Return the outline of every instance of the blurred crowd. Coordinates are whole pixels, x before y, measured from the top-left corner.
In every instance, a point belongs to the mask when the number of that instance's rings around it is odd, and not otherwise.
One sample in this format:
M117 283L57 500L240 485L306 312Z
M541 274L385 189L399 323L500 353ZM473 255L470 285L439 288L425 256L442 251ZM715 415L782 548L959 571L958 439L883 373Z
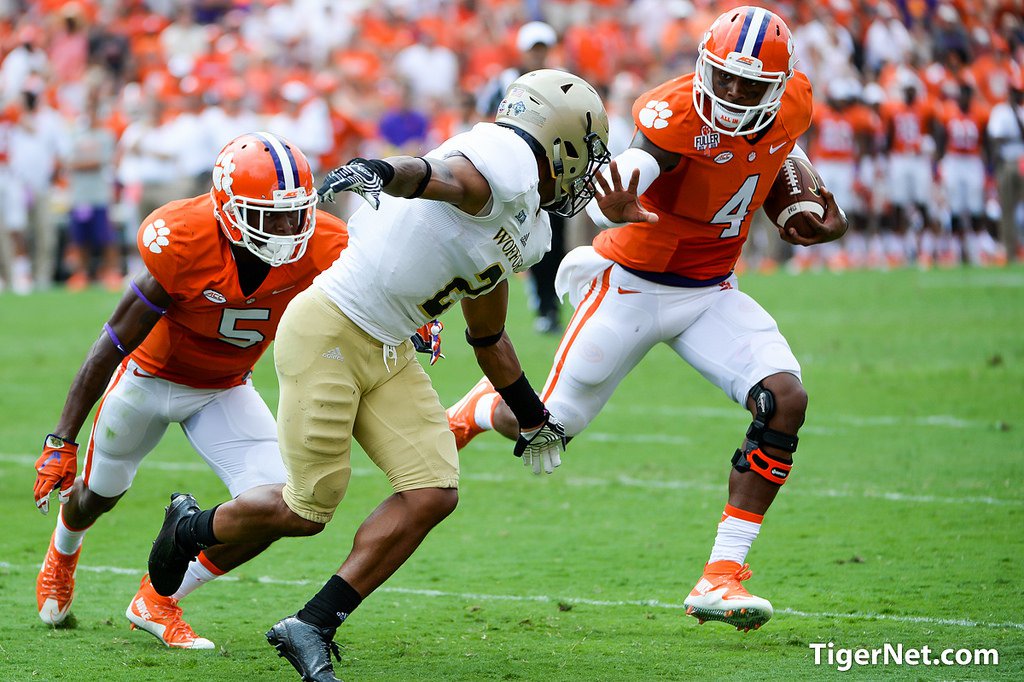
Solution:
M632 135L631 104L637 96L663 80L692 71L700 38L717 14L741 3L702 0L93 0L0 0L0 288L23 294L61 281L75 291L95 281L119 290L141 218L166 201L206 192L217 151L238 133L266 129L288 138L305 151L318 175L356 155L422 154L447 137L491 116L509 75L536 66L564 67L586 78L604 94L612 120L612 152L624 150ZM804 146L855 227L841 242L789 253L769 229L754 235L746 266L770 270L785 261L788 268L996 265L1024 257L1019 238L1024 190L1024 0L796 0L761 3L779 13L793 30L799 66L816 87L816 117ZM593 227L574 224L570 241L586 240Z

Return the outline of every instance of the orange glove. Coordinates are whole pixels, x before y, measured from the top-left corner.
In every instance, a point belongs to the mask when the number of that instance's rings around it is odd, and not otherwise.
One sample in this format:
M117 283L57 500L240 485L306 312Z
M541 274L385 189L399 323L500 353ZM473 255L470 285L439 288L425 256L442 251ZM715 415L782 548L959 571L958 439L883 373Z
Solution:
M43 451L35 465L37 475L34 490L36 506L42 514L48 514L49 496L54 489L58 489L58 499L62 504L67 502L76 476L78 443L64 440L50 433L45 439Z
M433 366L439 358L445 357L441 351L441 339L440 335L444 325L438 320L434 319L417 329L411 338L416 351L430 355L429 365Z

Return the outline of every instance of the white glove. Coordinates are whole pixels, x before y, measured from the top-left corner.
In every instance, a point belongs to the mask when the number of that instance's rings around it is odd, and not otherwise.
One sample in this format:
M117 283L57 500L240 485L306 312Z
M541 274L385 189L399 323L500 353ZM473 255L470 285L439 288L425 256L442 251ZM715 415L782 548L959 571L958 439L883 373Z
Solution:
M547 413L545 422L540 426L533 429L521 430L514 449L515 456L522 458L524 466L531 467L534 474L539 475L542 469L550 475L561 464L560 453L565 450L568 441L563 425L553 416Z

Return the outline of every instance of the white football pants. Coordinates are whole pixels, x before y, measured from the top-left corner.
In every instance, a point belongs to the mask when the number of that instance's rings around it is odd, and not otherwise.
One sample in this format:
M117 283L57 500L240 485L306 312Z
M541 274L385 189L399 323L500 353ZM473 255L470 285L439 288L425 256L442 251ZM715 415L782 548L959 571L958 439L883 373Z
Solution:
M605 405L620 382L657 343L667 343L680 357L745 409L747 394L756 383L773 374L787 372L800 378L800 366L773 318L754 300L738 290L735 275L720 284L701 288L685 288L662 285L637 277L596 253L591 246L574 249L563 260L556 276L556 290L560 297L568 293L575 312L563 336L542 395L545 405L564 425L569 435L581 433Z
M99 405L87 448L84 472L85 483L89 490L105 497L117 497L130 487L140 463L161 439L170 423L179 423L192 446L224 483L233 497L255 486L285 482L286 476L278 448L276 423L272 414L249 380L242 385L226 389L197 389L160 379L142 371L134 361L128 360L114 375Z

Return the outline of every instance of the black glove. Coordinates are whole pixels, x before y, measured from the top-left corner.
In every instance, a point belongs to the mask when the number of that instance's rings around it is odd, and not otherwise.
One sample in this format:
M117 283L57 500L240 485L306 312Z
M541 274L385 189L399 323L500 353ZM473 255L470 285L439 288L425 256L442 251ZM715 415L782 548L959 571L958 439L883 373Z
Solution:
M385 186L391 182L395 174L394 167L382 160L368 160L356 156L346 164L329 172L324 179L318 191L321 200L333 202L337 193L344 191L349 191L358 194L376 210L379 206L379 196Z

